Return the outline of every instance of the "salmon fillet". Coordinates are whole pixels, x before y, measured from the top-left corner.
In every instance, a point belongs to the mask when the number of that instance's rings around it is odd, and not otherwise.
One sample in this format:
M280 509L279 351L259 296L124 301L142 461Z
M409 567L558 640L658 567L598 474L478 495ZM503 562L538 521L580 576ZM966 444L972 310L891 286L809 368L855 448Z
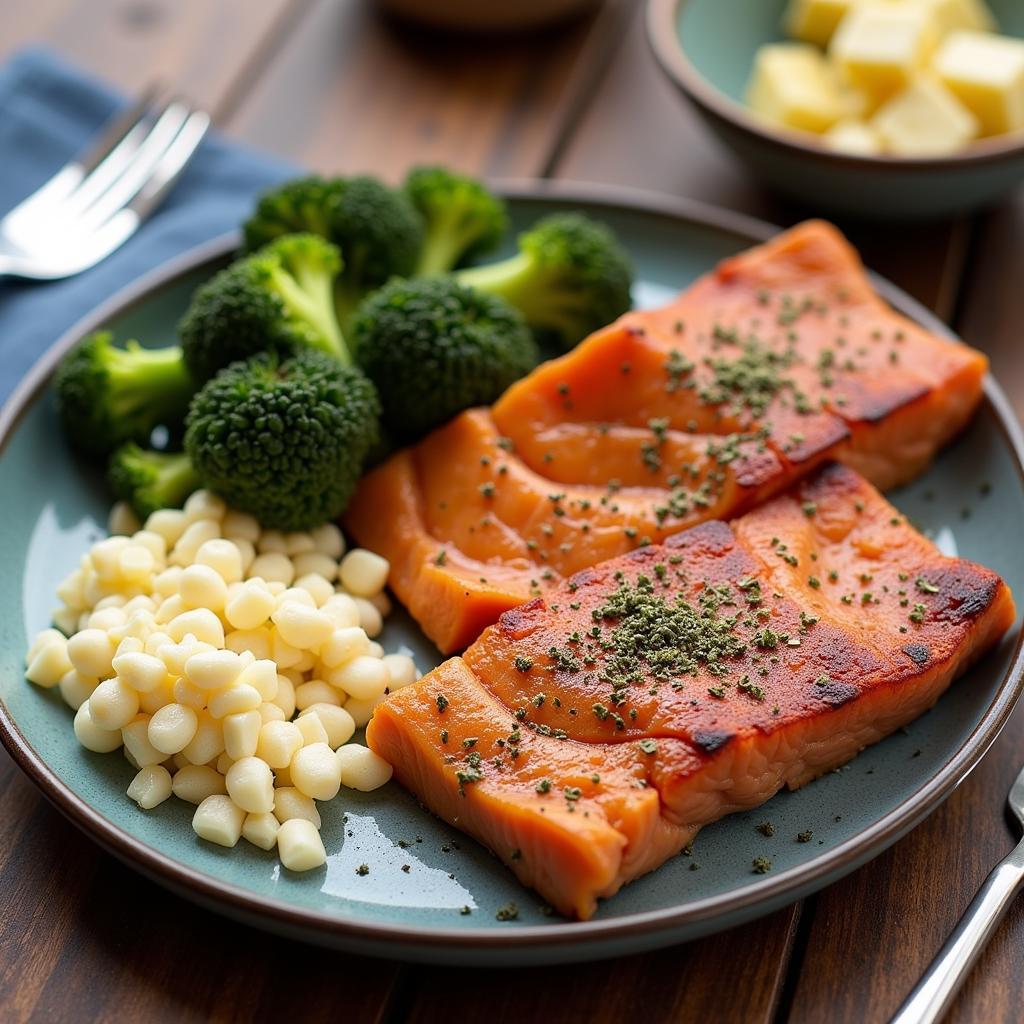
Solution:
M501 613L585 568L710 519L731 519L782 491L828 459L841 459L883 489L914 476L968 419L980 399L987 360L979 352L935 337L891 310L873 290L855 252L834 227L810 221L722 264L662 310L629 313L561 358L544 364L508 390L492 410L470 410L365 476L345 521L356 540L388 557L392 565L391 587L444 653L463 648Z
M1016 617L1010 590L995 572L960 559L945 557L856 472L832 463L756 510L728 523L713 520L575 574L546 594L504 613L467 650L379 705L367 729L368 745L394 765L395 776L432 811L488 846L522 880L564 915L587 919L601 899L681 850L707 822L764 803L783 787L797 788L847 760L931 707L953 679L996 643Z

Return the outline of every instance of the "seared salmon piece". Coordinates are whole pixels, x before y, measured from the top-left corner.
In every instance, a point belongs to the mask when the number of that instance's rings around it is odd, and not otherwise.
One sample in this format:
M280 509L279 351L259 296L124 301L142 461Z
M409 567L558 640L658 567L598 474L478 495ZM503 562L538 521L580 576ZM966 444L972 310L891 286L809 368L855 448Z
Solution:
M996 643L1016 618L1011 591L995 572L960 559L945 557L860 476L845 466L830 464L768 503L729 524L713 520L577 573L546 593L502 614L465 652L380 704L366 732L369 745L394 765L395 776L431 810L481 841L562 914L586 919L604 898L682 849L702 826L732 812L757 807L784 786L799 787L847 760L931 707L955 677Z
M444 652L461 649L503 610L546 591L581 569L680 532L704 520L735 518L830 460L838 458L884 489L910 478L965 424L980 399L987 360L977 351L937 338L893 311L875 294L855 252L833 227L811 221L723 263L663 310L632 312L512 386L491 410L470 410L366 476L345 519L357 540L390 558L393 590Z

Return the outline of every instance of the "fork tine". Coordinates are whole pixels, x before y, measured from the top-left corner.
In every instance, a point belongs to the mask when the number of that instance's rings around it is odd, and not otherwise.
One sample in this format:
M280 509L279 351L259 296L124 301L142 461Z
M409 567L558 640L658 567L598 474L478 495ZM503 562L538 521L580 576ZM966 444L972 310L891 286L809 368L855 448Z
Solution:
M126 207L149 183L189 122L193 112L183 101L173 100L162 112L146 137L139 145L121 174L77 216L77 229L81 231L94 230L119 211ZM191 128L183 143L187 142L192 133Z
M210 117L202 111L193 111L177 136L165 152L149 180L132 200L127 205L142 221L159 204L187 167L210 127Z
M38 189L7 213L3 220L6 226L14 228L16 223L49 208L70 196L94 170L121 148L141 124L157 90L155 85L146 89L138 101L122 114L113 120L98 142L94 143L85 154L70 161Z

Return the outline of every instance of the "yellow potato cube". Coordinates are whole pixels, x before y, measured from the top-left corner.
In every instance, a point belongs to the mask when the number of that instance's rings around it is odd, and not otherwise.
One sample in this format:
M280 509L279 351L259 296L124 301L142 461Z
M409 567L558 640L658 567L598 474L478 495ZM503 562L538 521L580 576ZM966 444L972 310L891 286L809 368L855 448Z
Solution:
M821 53L812 46L799 43L782 43L763 46L756 55L753 73L748 88L747 99L750 106L757 114L773 122L797 129L819 133L825 131L845 113L836 78Z
M982 135L990 135L1024 129L1024 41L979 32L959 31L949 35L935 56L933 67L944 83L980 121Z
M924 65L937 44L938 35L928 11L915 5L903 3L877 4L871 3L856 8L843 20L832 39L828 53L844 77L851 85L866 92L876 106L908 85L916 71Z
M878 134L886 150L894 155L912 157L938 155L956 152L978 135L979 123L972 113L942 84L922 76L882 106L871 120L871 126Z
M824 135L823 140L828 147L834 150L852 155L867 156L879 155L883 151L882 142L876 131L864 121L854 118L846 118L831 127Z
M792 38L811 43L825 48L842 19L854 6L855 0L790 0L783 16L783 25L786 32Z
M983 0L890 0L890 2L904 2L922 7L927 11L938 34L943 36L952 31L960 29L983 31L995 31L997 27L994 16Z

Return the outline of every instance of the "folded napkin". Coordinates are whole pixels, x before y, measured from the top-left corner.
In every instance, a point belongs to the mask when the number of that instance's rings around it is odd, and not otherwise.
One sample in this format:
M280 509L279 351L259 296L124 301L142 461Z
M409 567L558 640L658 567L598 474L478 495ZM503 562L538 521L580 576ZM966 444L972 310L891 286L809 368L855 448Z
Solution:
M0 278L0 403L35 361L72 324L132 280L186 250L237 227L249 211L254 197L267 187L296 173L296 168L280 160L254 153L210 133L166 200L125 245L95 267L70 279L53 282L27 282ZM20 53L0 68L0 217L48 179L63 164L87 148L105 124L128 100L47 52L34 50Z

